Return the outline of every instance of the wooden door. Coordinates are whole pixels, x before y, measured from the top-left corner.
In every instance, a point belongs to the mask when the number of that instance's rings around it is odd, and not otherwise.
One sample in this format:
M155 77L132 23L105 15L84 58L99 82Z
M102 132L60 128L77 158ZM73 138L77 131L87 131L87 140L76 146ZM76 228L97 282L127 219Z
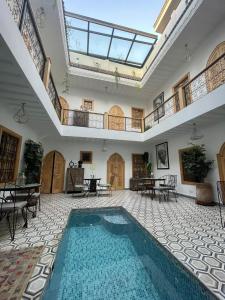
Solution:
M174 112L177 112L181 110L181 109L191 103L186 103L184 97L183 93L180 91L182 91L182 87L189 82L190 76L191 75L187 74L180 80L179 81L173 88L174 95L176 93L177 93L175 97L174 98ZM190 97L189 102L191 102L191 98Z
M60 153L56 151L53 151L48 153L45 157L43 161L42 172L42 179L41 184L42 182L41 191L43 193L59 193L63 192L64 181L65 161L61 153Z
M142 121L141 120L144 116L144 110L141 108L136 108L132 107L132 128L137 128L137 129L141 128L142 124Z
M111 155L107 162L107 182L111 182L111 178L114 177L113 183L112 185L113 189L118 190L124 189L125 183L125 164L124 159L117 153L113 153L115 154Z
M108 127L109 129L118 130L125 130L125 122L124 113L122 109L117 105L115 105L109 110L109 114L108 119L109 120Z
M62 124L68 125L69 111L69 105L66 99L60 96L60 98L59 96L61 106L63 110L61 116L61 120Z
M63 192L64 182L65 163L65 161L61 153L57 152L55 152L54 163L54 169L52 179L52 193L59 193Z
M147 176L147 172L146 163L144 159L144 155L142 154L132 154L132 178L140 178L145 177Z
M219 61L209 68L206 72L206 81L208 93L215 89L221 85L225 83L225 61L224 59L220 59ZM209 58L207 63L207 67L209 66L218 59L221 55L225 54L225 41L224 41L217 46L211 54Z

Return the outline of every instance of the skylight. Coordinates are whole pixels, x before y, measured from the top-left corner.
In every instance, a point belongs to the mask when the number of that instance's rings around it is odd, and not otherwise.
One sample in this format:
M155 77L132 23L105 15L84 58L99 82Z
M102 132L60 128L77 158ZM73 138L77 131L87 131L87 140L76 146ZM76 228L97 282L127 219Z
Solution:
M69 12L65 12L65 22L68 46L68 51L84 55L114 62L138 68L142 68L144 65L152 50L157 39L156 35L140 31L114 24L83 16Z

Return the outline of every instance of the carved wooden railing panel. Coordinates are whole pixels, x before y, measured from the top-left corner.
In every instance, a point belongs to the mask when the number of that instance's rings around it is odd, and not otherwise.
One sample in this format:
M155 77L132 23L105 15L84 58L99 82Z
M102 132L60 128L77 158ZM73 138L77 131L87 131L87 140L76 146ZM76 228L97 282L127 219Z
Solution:
M70 110L63 110L63 115L66 115L66 118L63 118L62 123L64 125L74 126L83 127L94 128L103 129L104 127L104 114L89 112L90 111Z

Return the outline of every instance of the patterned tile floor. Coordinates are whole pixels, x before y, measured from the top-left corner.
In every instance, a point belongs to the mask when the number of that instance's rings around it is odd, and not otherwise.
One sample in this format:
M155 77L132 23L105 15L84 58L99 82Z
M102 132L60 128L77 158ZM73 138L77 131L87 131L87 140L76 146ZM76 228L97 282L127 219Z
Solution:
M0 232L0 251L41 245L45 245L44 251L30 281L24 294L23 299L39 299L43 288L52 266L58 243L67 220L71 208L101 207L108 206L123 206L152 234L172 253L204 283L212 290L219 299L225 299L225 229L221 229L218 207L206 207L195 205L194 200L180 197L177 203L173 201L159 203L157 199L152 200L148 197L142 197L135 192L127 191L122 191L118 192L114 192L112 197L102 197L74 198L70 195L59 194L55 195L42 195L42 210L38 214L36 218L29 220L29 228L25 229L21 226L17 229L15 241L10 243L7 227L1 221ZM223 208L223 214L225 214L225 208Z

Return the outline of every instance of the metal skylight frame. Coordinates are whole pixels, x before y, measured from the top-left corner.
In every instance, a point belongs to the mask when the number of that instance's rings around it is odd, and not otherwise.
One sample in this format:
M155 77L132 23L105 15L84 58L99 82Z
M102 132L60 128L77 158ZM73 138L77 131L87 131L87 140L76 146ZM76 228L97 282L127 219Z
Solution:
M72 12L64 11L65 21L65 25L67 41L68 51L93 57L105 60L108 60L117 63L137 68L142 68L149 56L152 51L155 44L157 40L157 35L152 34L111 23L88 17L73 13ZM107 54L103 55L95 53L90 53L90 37L94 36L103 37L108 38L108 45L106 49ZM69 32L77 32L86 34L85 41L83 39L82 42L85 46L85 51L81 51L77 49L72 49L69 44ZM125 45L127 41L127 50L124 51L122 48L124 58L116 57L116 55L110 55L112 51L112 45L119 41L123 41L124 45ZM130 60L129 58L133 51L133 56L135 57L134 53L137 46L142 47L148 46L150 48L146 50L141 61ZM71 18L82 22L86 22L86 28L77 27L67 23L67 18ZM112 31L109 33L101 32L97 30L92 30L89 28L93 25L102 26L106 29L110 29ZM141 53L136 51L136 57ZM121 35L128 35L126 37ZM118 34L119 31L122 34ZM115 49L117 48L115 44Z

